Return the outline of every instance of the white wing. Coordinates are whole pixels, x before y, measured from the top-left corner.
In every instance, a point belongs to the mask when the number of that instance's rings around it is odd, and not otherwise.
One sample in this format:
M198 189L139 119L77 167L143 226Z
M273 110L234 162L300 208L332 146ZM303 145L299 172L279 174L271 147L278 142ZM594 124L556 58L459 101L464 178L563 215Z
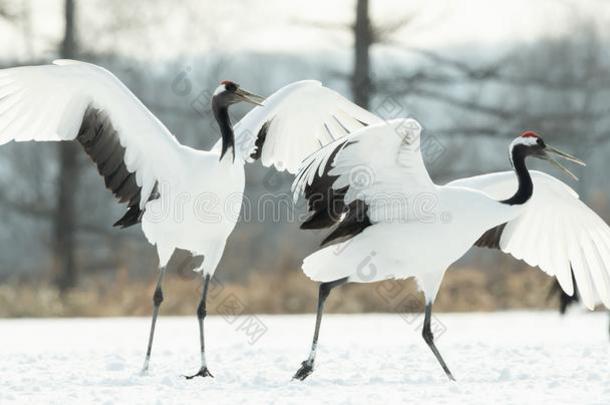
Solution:
M281 88L266 99L263 106L255 107L234 127L236 148L238 156L247 161L258 159L266 166L274 166L279 170L286 170L292 173L296 172L302 160L325 145L333 141L367 125L381 122L381 119L349 101L336 92L323 86L317 81L308 80L293 83Z
M537 266L547 274L556 276L563 290L571 295L574 290L570 268L572 268L578 289L585 305L592 310L598 298L610 309L610 228L601 218L580 200L576 192L559 180L542 172L530 171L534 186L533 194L524 211L519 217L492 233L497 239L497 245L503 252L508 253L532 266ZM465 187L482 191L497 199L508 199L517 188L517 180L513 172L500 172L453 181L447 185Z
M296 199L302 192L309 201L309 209L315 212L310 219L317 217L323 220L320 227L328 227L339 221L345 221L338 216L341 212L328 213L329 208L340 210L353 203L356 209L363 210L371 222L400 219L409 220L409 209L411 198L423 192L432 192L435 188L425 168L420 149L420 124L412 119L397 119L364 128L345 138L336 141L315 153L304 161L292 187ZM336 199L343 199L343 204L335 205ZM359 205L359 200L367 206Z
M179 160L178 152L180 145L167 129L114 75L102 68L91 64L76 61L58 60L52 65L20 67L0 70L0 145L12 141L57 141L78 139L96 163L101 174L105 177L107 186L123 201L130 201L128 205L142 209L150 197L157 182L164 177Z

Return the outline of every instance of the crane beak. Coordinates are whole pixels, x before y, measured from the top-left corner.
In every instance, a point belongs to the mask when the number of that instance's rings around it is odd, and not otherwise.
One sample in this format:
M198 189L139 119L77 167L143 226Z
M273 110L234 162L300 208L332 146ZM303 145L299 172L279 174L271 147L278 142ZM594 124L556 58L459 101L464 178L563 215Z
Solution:
M235 92L236 95L243 101L260 106L264 105L261 103L266 99L263 97L249 92L240 88L238 88Z
M545 152L545 159L547 160L556 167L567 174L575 180L577 181L578 177L576 176L568 169L551 155L555 155L564 159L582 166L586 166L586 164L581 160L565 152L563 152L555 148L546 145Z

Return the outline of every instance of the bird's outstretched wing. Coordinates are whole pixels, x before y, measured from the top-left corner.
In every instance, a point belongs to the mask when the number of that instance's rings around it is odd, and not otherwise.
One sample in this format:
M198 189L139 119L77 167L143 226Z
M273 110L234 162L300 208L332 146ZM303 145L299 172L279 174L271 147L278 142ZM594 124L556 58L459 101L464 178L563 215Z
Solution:
M0 70L0 145L12 141L51 141L78 140L95 163L100 174L104 177L106 185L120 201L128 204L128 213L114 225L127 226L139 222L145 203L156 196L155 187L169 173L176 162L180 145L167 129L116 77L103 68L87 63L59 59L51 65L18 67Z
M266 99L263 104L251 110L234 128L237 155L247 161L260 160L264 166L273 166L280 171L285 170L295 174L302 160L325 145L367 125L381 122L380 118L349 101L336 92L321 85L319 81L307 80L293 83L281 88Z
M346 137L335 141L304 160L292 186L295 199L302 193L308 201L308 207L312 213L308 220L301 226L305 229L320 229L339 225L322 243L326 243L341 237L353 236L372 223L395 220L409 221L413 213L412 199L422 193L431 193L435 189L424 165L420 149L421 125L413 119L396 119L361 129Z
M575 191L559 180L542 172L530 171L534 186L534 192L523 213L516 219L486 232L479 240L478 246L497 248L533 266L537 266L547 274L554 275L564 291L571 296L574 292L571 269L584 304L591 310L600 299L606 307L610 307L610 227L593 211L582 202ZM480 190L497 199L509 198L517 187L517 181L513 172L500 172L452 181L448 186L457 186Z

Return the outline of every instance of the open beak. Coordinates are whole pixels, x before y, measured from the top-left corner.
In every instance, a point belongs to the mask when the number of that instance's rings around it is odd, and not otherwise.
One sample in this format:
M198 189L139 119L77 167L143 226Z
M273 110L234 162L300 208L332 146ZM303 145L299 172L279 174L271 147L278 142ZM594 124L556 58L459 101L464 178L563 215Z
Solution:
M571 171L564 166L557 160L552 156L554 155L564 159L582 166L587 166L584 162L577 158L569 154L552 147L546 145L545 152L545 159L555 166L559 169L567 174L575 180L578 180L578 177L574 175Z
M249 92L240 88L238 88L235 92L236 95L243 101L254 104L260 106L264 105L261 103L266 99L263 97Z

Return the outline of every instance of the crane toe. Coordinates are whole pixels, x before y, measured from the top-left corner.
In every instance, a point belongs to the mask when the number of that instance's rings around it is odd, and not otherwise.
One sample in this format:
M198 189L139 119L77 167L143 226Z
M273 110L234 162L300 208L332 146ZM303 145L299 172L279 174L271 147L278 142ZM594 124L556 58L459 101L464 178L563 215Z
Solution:
M298 371L297 371L293 377L293 379L296 379L302 381L306 379L313 371L313 361L312 361L307 360L302 362L301 366Z
M190 380L196 377L209 377L214 378L214 377L208 369L207 367L203 367L195 374L194 375L186 376L184 377L188 380Z

